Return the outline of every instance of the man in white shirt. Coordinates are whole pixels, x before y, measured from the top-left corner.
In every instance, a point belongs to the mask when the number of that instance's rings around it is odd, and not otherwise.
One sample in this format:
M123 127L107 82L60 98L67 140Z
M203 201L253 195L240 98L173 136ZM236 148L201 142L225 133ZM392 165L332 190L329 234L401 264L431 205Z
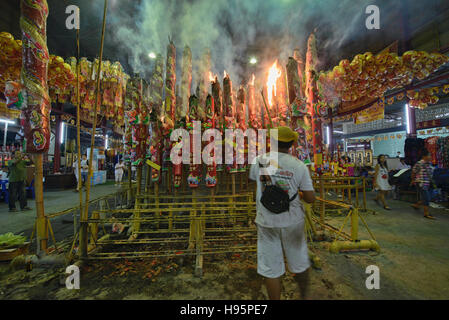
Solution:
M306 298L308 286L308 270L310 266L306 237L304 230L304 212L299 197L293 198L300 190L302 194L302 199L308 203L314 202L315 196L313 185L308 168L304 163L288 153L293 144L298 138L298 134L288 127L278 127L278 152L271 152L256 158L255 164L251 166L249 178L257 182L256 204L257 210L256 223L258 230L258 273L266 278L267 291L270 299L279 300L281 295L281 282L280 277L285 273L284 252L287 259L289 270L295 274L295 278L298 283L302 297ZM265 175L259 165L265 166L270 159L275 159L270 164L275 166L269 176L273 185L277 185L286 192L291 200L289 210L278 214L273 213L263 206L261 200L264 184L260 179Z

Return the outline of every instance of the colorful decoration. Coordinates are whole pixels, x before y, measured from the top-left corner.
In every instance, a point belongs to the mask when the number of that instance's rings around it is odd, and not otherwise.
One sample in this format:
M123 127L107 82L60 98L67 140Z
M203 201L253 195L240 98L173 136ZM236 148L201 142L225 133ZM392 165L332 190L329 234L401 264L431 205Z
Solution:
M320 95L323 100L332 107L334 107L341 102L353 102L365 97L374 99L379 98L384 95L386 91L403 87L409 84L415 79L421 80L427 77L441 66L449 61L447 56L437 53L429 53L422 51L406 51L401 58L394 53L386 51L376 55L369 52L356 55L352 61L346 60L342 60L332 71L326 72L322 72L319 76L319 81Z
M47 152L50 144L50 131L49 122L51 105L50 98L48 94L48 85L47 80L49 56L46 41L46 21L48 14L48 6L46 0L21 0L21 13L20 24L22 32L23 55L21 79L27 93L27 102L26 106L23 110L23 114L25 118L24 128L26 143L26 151L29 153L42 153Z
M213 164L207 165L205 182L207 187L212 188L210 187L215 187L217 183L217 174L214 149L212 149ZM214 98L210 95L209 94L206 98L206 112L207 122L210 127L208 128L214 129L216 125L214 105Z

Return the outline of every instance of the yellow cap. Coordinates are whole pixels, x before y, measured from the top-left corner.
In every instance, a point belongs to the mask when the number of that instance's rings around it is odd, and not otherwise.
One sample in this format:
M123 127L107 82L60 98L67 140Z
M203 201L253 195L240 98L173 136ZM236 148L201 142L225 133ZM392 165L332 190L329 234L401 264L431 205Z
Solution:
M299 136L299 134L291 129L290 127L282 126L275 128L278 132L278 138L277 140L281 142L286 142L297 141Z

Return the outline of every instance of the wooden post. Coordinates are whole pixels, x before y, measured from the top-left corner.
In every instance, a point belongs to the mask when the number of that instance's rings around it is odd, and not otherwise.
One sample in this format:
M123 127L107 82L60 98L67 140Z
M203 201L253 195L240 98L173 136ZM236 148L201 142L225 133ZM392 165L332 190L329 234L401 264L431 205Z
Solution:
M43 154L34 154L35 175L34 179L35 189L35 198L37 217L36 225L37 231L38 243L40 250L46 251L47 249L48 235L47 220L45 216L43 197Z
M325 209L325 203L323 200L321 206L320 218L320 222L323 226L324 225ZM320 196L324 201L325 199L324 182L325 181L321 179L320 182Z
M142 166L138 166L137 169L137 179L136 177L137 183L137 187L136 192L137 196L140 196L141 194L142 175Z
M152 172L152 168L148 165L146 165L146 171L145 188L145 194L149 194L150 192L151 184Z
M133 194L132 196L133 190L133 183L131 175L132 175L131 164L131 162L129 162L128 165L128 190L127 194L128 200L126 204L128 206L132 204L132 202Z
M192 207L190 211L190 219L191 217L190 224L189 248L189 250L193 250L195 247L195 242L197 234L197 230L196 209L196 202L197 198L196 197L197 195L196 190L197 192L196 188L192 189Z

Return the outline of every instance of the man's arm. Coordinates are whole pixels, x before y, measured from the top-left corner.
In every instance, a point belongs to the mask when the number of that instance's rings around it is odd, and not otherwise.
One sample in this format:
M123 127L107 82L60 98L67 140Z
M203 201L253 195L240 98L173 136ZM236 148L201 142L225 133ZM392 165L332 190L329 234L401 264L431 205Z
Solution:
M300 169L299 180L299 188L301 191L301 198L307 203L313 203L315 200L315 192L313 188L313 183L308 169L304 164L304 168Z
M302 196L301 198L307 203L312 203L316 200L315 193L314 191L302 191Z

